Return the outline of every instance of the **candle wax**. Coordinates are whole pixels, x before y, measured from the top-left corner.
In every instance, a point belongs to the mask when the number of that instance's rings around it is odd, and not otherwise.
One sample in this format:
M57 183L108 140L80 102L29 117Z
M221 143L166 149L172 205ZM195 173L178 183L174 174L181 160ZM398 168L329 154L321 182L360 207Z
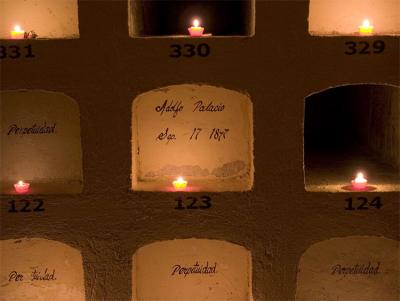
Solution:
M29 190L30 184L28 183L26 183L22 181L18 181L18 183L14 184L15 191L18 193L27 193Z
M19 25L16 25L12 31L11 32L11 39L24 39L25 35L25 31L21 29Z

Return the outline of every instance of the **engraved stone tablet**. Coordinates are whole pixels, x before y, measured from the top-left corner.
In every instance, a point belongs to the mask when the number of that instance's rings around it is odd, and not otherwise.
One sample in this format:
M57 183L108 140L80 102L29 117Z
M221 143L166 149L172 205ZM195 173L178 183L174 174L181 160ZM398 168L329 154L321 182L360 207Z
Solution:
M367 236L353 236L355 237L336 238L314 244L304 254L301 258L298 270L296 298L297 301L324 300L356 301L399 300L400 293L399 284L399 242L386 238Z
M232 300L251 301L251 253L241 246L223 241L202 239L180 239L176 240L157 242L140 248L133 257L133 272L132 277L133 281L132 300L139 301L165 301L169 300L180 301L190 301L207 300L211 301Z
M162 89L154 90L141 95L134 100L133 109L133 136L132 157L133 190L153 190L166 191L173 190L172 182L181 176L188 181L187 191L239 191L251 189L253 178L253 160L252 105L248 95L226 89L203 85L187 85L168 86Z
M82 189L82 162L80 128L79 110L75 101L63 94L43 91L9 91L1 92L0 105L1 122L0 127L1 157L0 183L1 193L15 193L14 184L21 180L30 183L29 193L79 193Z
M7 301L35 300L48 301L85 301L84 278L82 263L82 259L79 251L65 244L55 241L45 239L33 238L32 239L24 238L22 239L13 239L0 241L0 250L1 254L0 269L0 301Z

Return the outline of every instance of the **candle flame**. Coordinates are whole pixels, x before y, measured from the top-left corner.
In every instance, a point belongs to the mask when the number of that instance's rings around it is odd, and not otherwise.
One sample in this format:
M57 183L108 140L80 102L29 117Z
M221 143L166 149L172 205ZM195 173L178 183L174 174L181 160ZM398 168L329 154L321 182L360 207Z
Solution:
M179 176L176 180L172 182L173 185L176 190L182 190L186 189L187 185L187 181L182 178L184 177Z
M367 181L367 179L365 179L363 174L362 172L358 172L356 178L354 180L355 183L366 183Z
M370 21L368 19L364 19L362 23L362 26L365 27L370 27Z
M21 180L19 180L18 183L18 185L23 185L25 183Z
M193 25L194 27L198 27L200 24L199 20L198 19L194 19L193 21Z
M20 26L21 25L15 25L14 27L14 31L17 32L22 32L23 31Z

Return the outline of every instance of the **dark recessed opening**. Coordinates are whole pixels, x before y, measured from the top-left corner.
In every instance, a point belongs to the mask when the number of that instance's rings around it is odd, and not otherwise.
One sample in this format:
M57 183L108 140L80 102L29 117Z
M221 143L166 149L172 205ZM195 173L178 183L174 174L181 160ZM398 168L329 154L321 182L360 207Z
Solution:
M391 86L377 85L350 85L329 89L312 95L306 98L305 107L304 142L306 189L312 191L342 191L343 185L348 185L358 171L364 172L367 176L370 184L376 186L377 190L386 191L399 190L400 182L399 171L400 167L399 132L399 89Z
M214 36L249 36L253 34L253 18L254 0L216 1L196 1L192 0L180 1L129 0L129 23L131 36L167 36L188 35L188 27L192 26L193 19L198 19L203 27L205 28L204 33Z

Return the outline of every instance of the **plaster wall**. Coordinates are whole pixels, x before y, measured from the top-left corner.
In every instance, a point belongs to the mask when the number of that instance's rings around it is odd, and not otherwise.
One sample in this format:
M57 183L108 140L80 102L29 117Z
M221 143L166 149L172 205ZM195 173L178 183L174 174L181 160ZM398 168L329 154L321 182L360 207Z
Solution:
M308 31L308 1L256 1L256 34L250 38L206 38L202 39L176 38L131 39L128 34L126 1L79 1L80 40L1 41L2 45L32 45L36 59L3 59L1 65L1 90L41 89L63 93L76 100L80 108L83 157L84 188L80 195L60 194L24 196L29 199L43 197L45 211L40 213L9 213L9 202L17 197L8 195L1 196L1 239L14 239L20 237L36 237L57 240L78 249L82 253L86 300L129 301L132 297L132 256L139 248L157 241L191 238L224 240L242 246L252 253L252 292L255 300L278 301L295 300L297 267L302 254L314 243L336 237L361 235L380 236L399 241L399 192L343 193L306 192L304 188L303 155L303 121L304 99L312 93L343 84L372 83L399 85L399 39L395 37L378 37L386 43L385 51L378 55L344 55L346 37L323 38L309 36ZM166 85L204 83L237 91L245 91L250 95L253 106L254 142L254 187L246 192L177 193L132 191L131 132L132 100L144 93ZM171 44L208 43L212 52L208 57L170 58ZM209 195L213 206L206 210L176 210L176 197ZM384 205L379 209L344 211L346 198L362 196L372 199L380 195Z
M370 103L369 108L369 112L365 112L364 116L369 116L365 123L359 125L359 130L361 133L361 128L368 124L368 130L362 132L367 133L366 144L375 152L379 154L383 161L385 161L393 166L398 170L400 169L400 99L399 88L395 87L375 87L375 89L371 89L359 90L360 98L366 100Z

